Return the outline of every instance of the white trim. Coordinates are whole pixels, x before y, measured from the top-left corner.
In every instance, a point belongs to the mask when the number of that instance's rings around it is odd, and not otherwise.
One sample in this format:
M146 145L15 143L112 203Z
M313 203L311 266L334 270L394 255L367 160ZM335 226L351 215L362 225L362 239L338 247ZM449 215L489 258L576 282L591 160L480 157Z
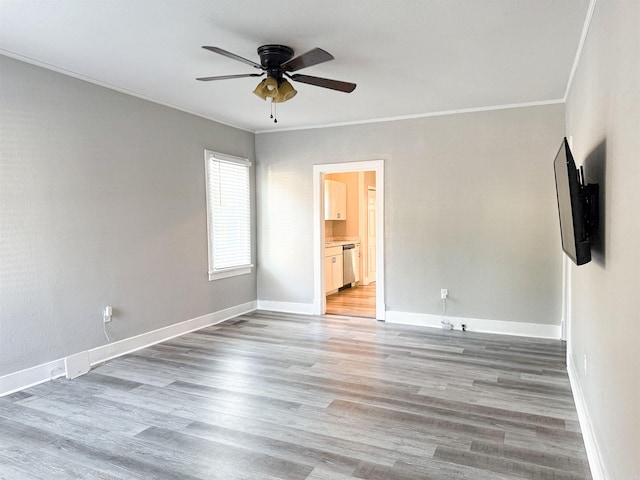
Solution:
M571 386L572 393L577 412L581 430L589 464L593 480L608 480L613 477L607 475L602 458L601 452L589 413L586 404L583 392L581 388L575 368L570 355L567 355L567 370Z
M52 380L65 376L65 364L64 359L58 359L53 361L16 372L0 377L0 397Z
M217 280L230 277L248 274L250 274L254 265L249 265L247 266L237 267L221 270L210 272L208 272L208 277L209 281Z
M205 149L205 154L208 155L207 159L212 157L219 161L228 163L237 164L248 167L252 165L251 161L249 159L219 152L207 149Z
M192 115L230 127L254 134L313 129L386 122L468 113L540 106L565 103L567 94L569 90L579 55L582 50L582 39L569 79L564 98L547 100L490 106L439 111L416 114L360 120L286 128L268 129L254 129L239 125L217 117L205 115L156 98L152 97L121 87L69 70L26 56L4 49L0 48L0 54L17 60L68 76L115 91ZM590 23L592 11L591 4L587 18ZM595 5L595 0L590 1Z
M253 130L221 119L217 117L207 116L161 100L123 88L73 71L69 70L26 56L4 49L0 48L0 54L23 62L49 70L115 91L176 110L227 126L251 133L256 133Z
M445 316L444 319L449 321L453 325L454 329L461 330L461 324L465 324L467 331L471 331L509 335L556 339L560 339L560 325L554 325L485 319L477 319L473 318ZM437 328L441 328L441 324L442 316L435 314L430 314L395 311L386 311L386 322L391 323L412 325Z
M333 123L286 128L282 128L263 130L256 130L254 134L270 133L288 131L328 128L366 124L388 122L451 115L457 114L474 113L509 109L522 108L560 104L564 104L565 98L560 99L556 99L491 106L471 108L467 108L407 115L388 117L383 117L371 119L352 121L339 122Z
M305 315L313 315L316 310L316 306L313 304L290 302L286 302L263 300L257 300L257 309L262 310Z
M251 233L251 226L253 218L251 203L251 162L246 158L218 152L212 150L204 149L205 165L205 179L207 234L208 258L208 280L212 281L242 275L250 274L254 266L251 261L254 240ZM217 170L220 170L220 163L232 164L243 168L242 172L246 174L246 185L249 209L247 218L249 227L248 248L248 262L241 265L234 265L230 267L217 269L215 267L214 254L214 226L212 223L212 218L213 214L211 192L210 176L213 166L213 162L217 162ZM221 180L218 175L218 189L220 185ZM238 242L244 246L244 239ZM233 190L235 190L236 185L233 185Z
M313 165L313 213L314 279L314 314L319 315L326 313L326 299L324 293L324 212L322 203L323 187L323 174L368 171L374 171L376 175L376 306L376 319L385 321L385 313L384 240L384 160L370 160L327 164Z
M170 339L209 326L214 325L238 316L255 311L257 307L256 300L208 314L112 343L86 351L92 366L105 361ZM0 397L51 380L61 377L65 375L65 357L54 361L0 377ZM78 352L66 358L74 357L84 352Z
M245 303L188 320L109 344L89 350L90 364L94 365L105 361L170 339L178 336L210 326L215 325L227 320L256 310L257 306L255 301Z
M562 102L566 103L574 77L578 67L586 40L596 5L596 0L590 0L580 39L572 67L569 76L564 96Z
M360 285L366 285L370 282L366 282L367 263L366 252L368 248L367 228L367 211L368 213L367 194L368 191L365 187L365 172L361 170L358 174L358 191L359 195L358 200L359 204L358 213L358 235L360 238L360 244L359 279Z

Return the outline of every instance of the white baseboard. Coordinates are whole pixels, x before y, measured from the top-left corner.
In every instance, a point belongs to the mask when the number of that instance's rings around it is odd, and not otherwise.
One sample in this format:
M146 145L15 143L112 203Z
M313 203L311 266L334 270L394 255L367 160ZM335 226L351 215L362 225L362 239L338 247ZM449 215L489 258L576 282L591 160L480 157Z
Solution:
M305 303L285 302L262 300L257 300L257 309L260 310L274 311L278 312L298 314L313 315L316 307L313 303L309 304Z
M64 376L66 371L65 366L67 358L74 358L80 354L88 354L90 364L94 365L105 361L202 328L220 323L243 314L255 311L257 307L257 301L253 301L198 317L132 337L82 352L78 352L70 356L0 377L0 397L7 395L50 380Z
M611 478L606 472L602 458L591 420L584 397L571 356L567 353L567 369L574 401L576 408L582 433L588 460L593 480L607 480Z
M256 301L250 302L208 314L132 337L89 350L89 355L91 366L105 361L176 337L205 327L214 325L243 314L251 312L256 310Z
M63 358L16 372L0 377L0 397L55 379L65 376L66 371L65 366L65 359Z
M462 324L465 324L467 331L471 331L509 335L559 339L561 334L560 325L551 325L497 320L479 319L460 317L445 316L444 319L448 321L453 325L455 329L460 330ZM442 317L440 315L393 311L386 311L386 323L392 323L441 328L441 321Z

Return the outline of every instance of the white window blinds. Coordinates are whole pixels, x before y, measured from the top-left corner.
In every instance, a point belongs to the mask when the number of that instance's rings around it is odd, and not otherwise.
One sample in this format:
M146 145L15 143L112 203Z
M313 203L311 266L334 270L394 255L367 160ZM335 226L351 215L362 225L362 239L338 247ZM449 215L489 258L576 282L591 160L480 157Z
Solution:
M249 161L245 159L210 151L205 151L206 170L209 253L209 280L248 273L251 271L251 223Z

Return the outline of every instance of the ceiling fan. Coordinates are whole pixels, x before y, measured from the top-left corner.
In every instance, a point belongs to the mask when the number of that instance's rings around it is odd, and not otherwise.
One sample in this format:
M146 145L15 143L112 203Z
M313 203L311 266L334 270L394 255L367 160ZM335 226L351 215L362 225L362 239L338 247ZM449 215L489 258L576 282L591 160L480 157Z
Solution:
M332 55L320 48L315 48L294 58L294 50L288 46L273 44L258 47L257 52L260 58L260 64L214 46L203 46L204 49L249 65L262 72L256 73L203 77L195 79L201 81L208 81L252 77L263 77L266 73L266 78L261 81L255 89L253 93L265 100L270 97L272 103L282 103L288 101L296 95L296 91L287 80L287 78L294 81L348 93L350 93L356 88L356 84L325 78L293 73L304 68L326 62L335 59Z

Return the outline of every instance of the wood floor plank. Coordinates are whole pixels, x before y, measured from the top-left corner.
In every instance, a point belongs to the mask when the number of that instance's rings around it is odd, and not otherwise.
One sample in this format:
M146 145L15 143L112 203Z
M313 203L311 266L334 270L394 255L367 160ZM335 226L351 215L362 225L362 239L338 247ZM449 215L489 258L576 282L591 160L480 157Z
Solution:
M468 451L458 450L447 447L438 447L433 458L461 465L465 465L488 471L510 475L515 478L533 478L543 480L579 480L584 478L584 472L574 472L557 469L526 461L484 454L476 451Z
M327 296L326 299L326 310L327 314L332 314L358 316L375 318L376 312L376 283L374 282L364 286L360 285L342 290Z
M253 452L284 459L301 464L307 464L313 466L328 466L337 473L344 474L352 473L360 461L349 456L329 451L325 448L317 448L295 442L279 440L270 435L260 435L239 431L233 428L226 428L200 422L194 422L187 427L188 434L230 445L249 449Z
M35 451L27 448L14 447L9 449L2 450L0 454L0 480L12 480L26 478L49 480L62 480L72 478L91 480L123 480L125 477L92 469L92 468L72 462L64 462L44 451L40 450Z
M0 398L0 479L170 479L413 480L422 478L448 480L567 479L591 479L565 365L565 345L559 341L393 325L365 318L341 315L307 316L259 311L108 361L75 380L60 379Z
M0 419L0 431L5 435L11 437L16 446L26 450L36 450L42 454L38 457L42 463L46 457L50 463L45 465L39 464L38 468L45 471L56 471L69 476L66 478L78 478L72 476L78 465L84 465L94 470L114 475L118 478L153 479L177 479L194 480L198 478L181 471L174 470L174 466L157 453L154 457L147 451L145 455L135 454L140 452L131 449L125 437L116 437L116 441L105 437L93 442L72 438L40 428L29 426L5 419ZM27 464L24 469L31 472Z
M528 448L511 447L507 445L477 440L473 440L470 451L490 455L496 457L506 458L566 471L571 473L584 475L588 474L588 464L582 460L572 455L562 454L561 453L541 452Z
M185 452L195 461L200 462L210 457L215 459L215 469L211 468L217 477L226 479L263 478L271 477L286 480L296 480L305 479L311 472L313 468L307 465L298 463L282 458L272 456L247 448L237 447L207 439L185 434L180 432L155 427L151 427L136 436L140 439L155 444L162 449L173 449Z
M514 480L513 475L505 475L490 471L429 458L429 459L408 460L406 459L400 460L392 467L388 467L362 462L353 474L358 478L369 480L414 480L418 479L441 480L455 479L460 480Z

